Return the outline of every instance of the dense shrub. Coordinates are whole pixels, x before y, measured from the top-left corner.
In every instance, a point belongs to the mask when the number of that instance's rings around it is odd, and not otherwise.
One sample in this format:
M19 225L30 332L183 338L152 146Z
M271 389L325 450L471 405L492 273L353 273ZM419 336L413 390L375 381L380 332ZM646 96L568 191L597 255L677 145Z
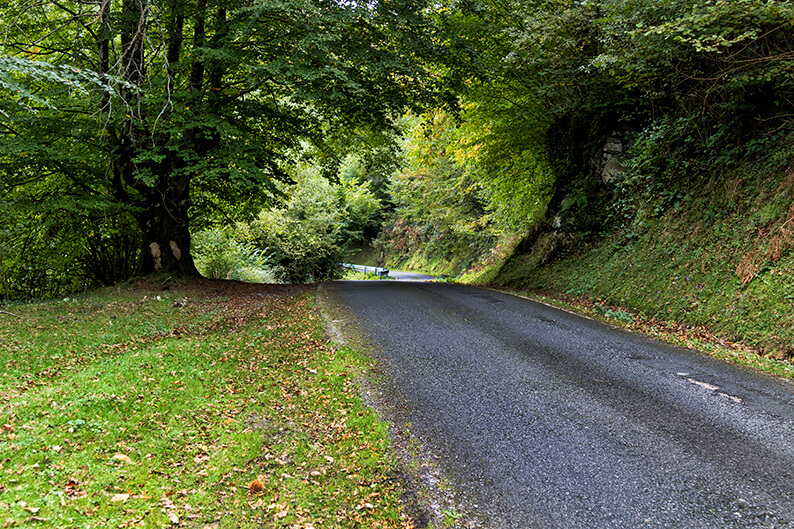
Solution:
M380 220L381 203L371 191L368 181L362 183L343 177L338 184L332 184L310 169L305 169L296 185L287 190L287 200L283 206L262 211L256 220L250 224L250 236L255 245L266 254L268 263L279 279L291 283L312 282L335 278L340 272L338 264L344 260L348 246L363 239L365 231Z
M0 232L0 286L3 299L46 299L74 293L100 286L108 286L130 278L139 271L141 249L140 234L133 220L124 214L95 218L87 212L74 212L42 208L26 211L5 208L0 213L0 220L5 226Z
M192 244L197 267L204 277L216 279L230 279L257 282L272 282L274 275L266 273L265 268L266 264L263 252L245 241L245 234L239 229L225 229L216 227L200 231L193 236Z

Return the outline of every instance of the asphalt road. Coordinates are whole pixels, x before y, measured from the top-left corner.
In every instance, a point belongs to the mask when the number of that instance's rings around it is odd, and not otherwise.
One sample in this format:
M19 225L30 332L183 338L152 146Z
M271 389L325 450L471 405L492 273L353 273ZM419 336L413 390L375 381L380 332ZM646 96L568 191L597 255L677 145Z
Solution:
M389 274L389 278L399 281L429 281L434 280L437 278L430 275L414 272L408 272L402 271L390 270Z
M340 266L360 272L378 274L385 272L388 279L403 281L425 281L436 280L435 276L414 272L390 270L383 267L379 267L364 265L344 263Z
M335 307L348 307L345 319L357 321L357 328L371 339L384 376L381 385L393 420L405 425L435 457L468 515L480 518L480 526L498 528L688 528L759 527L794 528L794 384L717 361L693 351L667 346L595 321L509 295L448 283L370 282L336 282L320 287Z

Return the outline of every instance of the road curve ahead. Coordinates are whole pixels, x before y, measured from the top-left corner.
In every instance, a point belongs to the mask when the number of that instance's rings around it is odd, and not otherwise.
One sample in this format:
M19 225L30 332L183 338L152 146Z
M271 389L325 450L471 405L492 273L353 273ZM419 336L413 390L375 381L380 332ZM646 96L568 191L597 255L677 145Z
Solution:
M414 272L398 271L394 270L390 270L389 277L398 281L431 281L436 279L436 277L430 275Z
M739 367L721 363L692 351L672 347L556 309L505 294L453 284L393 282L340 282L321 286L322 297L337 307L350 307L349 316L374 343L385 374L384 391L395 416L435 455L459 498L465 498L465 512L483 517L480 526L498 528L794 528L794 385Z

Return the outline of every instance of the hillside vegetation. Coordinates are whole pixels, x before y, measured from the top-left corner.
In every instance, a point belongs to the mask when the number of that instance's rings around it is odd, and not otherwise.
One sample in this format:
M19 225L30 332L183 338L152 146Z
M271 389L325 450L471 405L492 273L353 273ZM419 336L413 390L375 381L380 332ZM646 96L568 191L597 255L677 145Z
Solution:
M307 282L337 277L352 248L369 248L369 260L392 267L418 269L467 281L588 297L658 318L712 328L726 339L752 343L776 358L792 355L792 177L794 166L794 3L776 0L447 0L404 0L366 4L343 2L203 2L195 7L173 0L158 2L159 9L109 0L98 3L44 1L31 10L17 0L2 5L0 50L0 268L3 301L60 297L155 271L258 281Z
M437 118L427 119L421 133L413 133L406 145L409 163L395 179L395 212L379 242L385 263L444 271L466 281L584 300L631 320L649 317L672 324L708 329L723 341L742 341L773 358L790 359L794 353L794 294L792 276L794 220L794 8L789 2L755 1L654 2L617 0L598 2L518 2L522 9L508 13L493 2L467 16L466 37L480 48L480 74L470 81L459 121L439 129ZM443 200L424 190L417 198L405 194L406 183L421 182L428 189L445 180ZM420 152L433 163L415 164ZM439 130L449 141L438 144Z
M646 193L644 206L635 213L628 227L615 228L597 241L585 242L581 231L539 230L506 262L493 282L496 286L589 298L605 305L627 308L639 318L649 316L662 321L708 328L726 340L744 342L775 358L790 359L794 350L794 254L791 250L794 240L794 173L778 175L755 171L744 165L725 180L705 179L661 212L652 197ZM574 225L583 212L570 212L569 220Z

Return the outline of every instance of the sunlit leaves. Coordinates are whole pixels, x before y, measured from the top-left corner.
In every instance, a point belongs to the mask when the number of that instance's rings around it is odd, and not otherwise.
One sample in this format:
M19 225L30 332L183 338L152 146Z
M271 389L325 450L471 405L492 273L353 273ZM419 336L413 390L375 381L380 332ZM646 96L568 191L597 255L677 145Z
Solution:
M335 277L339 273L338 264L344 260L347 247L363 240L365 231L377 223L382 205L371 191L369 182L359 182L344 177L338 184L332 184L308 168L302 172L297 183L287 190L288 199L283 207L277 207L262 211L250 225L250 238L263 251L269 264L281 279L290 282L306 282L319 281Z
M88 153L94 169L89 175L69 173L81 195L111 196L138 220L144 248L168 248L173 240L181 249L179 258L164 251L157 260L143 251L142 270L148 273L162 266L195 274L189 250L189 224L196 219L203 225L240 214L249 218L276 195L274 182L287 179L288 166L305 152L301 143L315 143L321 153L333 144L327 139L339 130L365 126L375 131L390 130L396 117L406 108L420 109L439 100L442 78L427 66L438 60L440 47L433 39L434 28L420 0L394 0L387 5L284 0L273 2L186 2L171 0L154 4L109 0L102 2L40 2L27 6L17 2L1 5L4 61L0 70L0 88L18 101L47 110L46 122L59 123L77 151ZM52 141L37 125L7 111L13 122L3 133L23 137L39 149ZM64 190L54 183L64 168L48 159L34 162L53 189ZM22 174L26 160L8 157L11 172ZM84 126L70 135L75 120ZM36 84L23 84L24 78L31 78ZM25 180L15 180L14 185L25 186ZM330 160L339 156L324 152Z
M37 112L36 106L41 106L47 108L54 108L55 99L40 94L40 89L36 87L42 83L52 83L70 92L87 96L89 89L98 89L108 91L114 90L108 79L89 69L82 69L66 64L53 64L46 62L18 57L0 56L0 90L4 90L20 104L24 105L27 110ZM6 118L10 117L0 107L0 111Z

